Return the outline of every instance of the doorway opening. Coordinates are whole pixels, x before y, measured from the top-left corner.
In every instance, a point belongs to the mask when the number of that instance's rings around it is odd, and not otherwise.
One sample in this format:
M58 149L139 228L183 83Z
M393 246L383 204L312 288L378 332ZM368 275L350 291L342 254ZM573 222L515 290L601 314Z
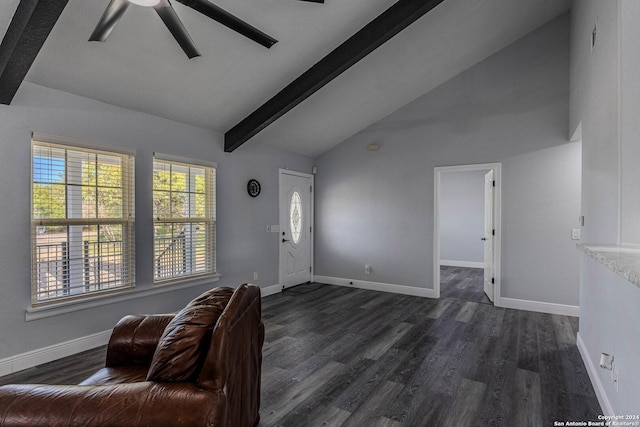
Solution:
M482 164L439 167L434 168L434 297L441 298L441 283L456 283L456 290L446 289L446 295L452 295L478 302L485 302L499 305L500 287L501 185L501 163L488 163Z

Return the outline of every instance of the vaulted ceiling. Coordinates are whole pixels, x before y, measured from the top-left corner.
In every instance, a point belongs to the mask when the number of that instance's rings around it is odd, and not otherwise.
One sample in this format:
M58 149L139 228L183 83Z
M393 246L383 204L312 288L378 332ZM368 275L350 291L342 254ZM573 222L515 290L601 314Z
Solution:
M396 3L396 0L327 0L323 3L288 0L213 0L216 4L278 40L269 50L176 1L171 3L202 55L189 61L154 10L135 5L129 7L104 43L87 41L110 0L69 0L25 77L26 81L131 109L226 133L319 61ZM268 144L309 156L318 155L569 9L571 0L445 0L408 27L250 138L245 145ZM5 34L20 0L4 0L0 12L0 36Z

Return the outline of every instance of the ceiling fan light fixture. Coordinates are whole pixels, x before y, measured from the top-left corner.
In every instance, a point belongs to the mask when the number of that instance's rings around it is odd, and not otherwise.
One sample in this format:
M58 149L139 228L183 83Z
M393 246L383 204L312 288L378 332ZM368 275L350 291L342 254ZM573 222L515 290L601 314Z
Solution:
M159 2L160 4L160 0L127 0L131 3L141 6L145 7L149 7L156 6Z

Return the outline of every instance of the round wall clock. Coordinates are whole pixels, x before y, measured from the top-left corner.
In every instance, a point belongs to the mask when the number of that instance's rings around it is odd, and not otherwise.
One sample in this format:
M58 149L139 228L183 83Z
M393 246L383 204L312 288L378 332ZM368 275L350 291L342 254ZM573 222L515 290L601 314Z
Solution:
M261 188L261 186L258 180L254 179L250 179L247 184L247 190L248 194L252 197L256 197L260 194Z

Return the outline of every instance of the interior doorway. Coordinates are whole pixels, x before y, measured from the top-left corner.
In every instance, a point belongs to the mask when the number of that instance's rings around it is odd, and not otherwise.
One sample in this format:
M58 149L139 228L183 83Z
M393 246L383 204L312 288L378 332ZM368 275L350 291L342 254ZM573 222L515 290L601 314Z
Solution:
M480 295L486 302L497 303L500 293L500 249L501 223L500 219L501 205L501 163L496 163L440 167L434 168L434 296L440 299L441 293L442 273L446 282L457 279L453 275L465 270L468 274L464 280L478 287L474 292L476 297L483 292L486 296Z

